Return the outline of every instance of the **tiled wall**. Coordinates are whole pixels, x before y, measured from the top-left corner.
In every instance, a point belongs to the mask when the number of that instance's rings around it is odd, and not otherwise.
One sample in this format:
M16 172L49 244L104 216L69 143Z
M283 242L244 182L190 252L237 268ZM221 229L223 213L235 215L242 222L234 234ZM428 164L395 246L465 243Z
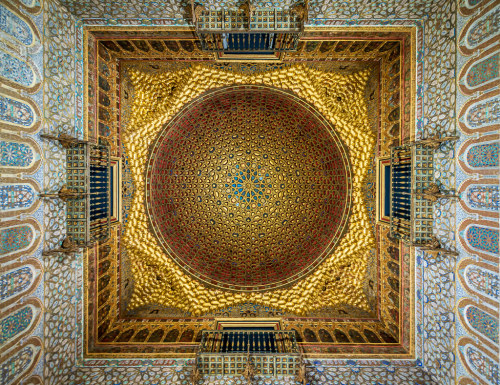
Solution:
M400 24L407 19L423 33L423 46L418 49L417 60L423 75L417 80L418 136L424 138L436 132L454 134L458 125L461 138L457 146L445 145L436 157L436 178L446 187L461 192L461 202L436 205L435 216L436 234L444 244L461 252L458 259L417 253L417 360L410 362L344 360L311 362L315 383L373 383L402 384L435 382L441 384L498 383L498 217L499 211L498 168L498 126L500 118L498 103L499 72L498 67L498 2L485 0L437 1L383 0L375 2L357 0L346 2L311 1L310 25L381 25ZM161 367L147 367L148 363L141 360L118 367L106 360L96 367L78 367L76 333L81 333L81 320L77 317L82 298L81 285L82 267L81 254L73 258L41 257L41 247L52 248L64 237L64 205L56 201L40 202L36 195L42 191L56 191L62 184L64 172L64 154L59 146L39 139L39 132L83 135L83 53L82 25L124 25L185 24L185 4L175 1L128 1L118 5L114 2L63 0L64 8L54 1L7 0L0 5L0 107L1 145L0 228L2 240L0 286L1 302L0 323L11 326L0 337L1 384L29 378L28 383L67 384L124 383L153 384L187 383L189 375L183 360L172 360ZM223 384L222 379L208 379L206 383ZM279 383L269 379L261 383Z
M456 73L458 86L456 114L461 137L456 147L457 171L457 190L460 194L461 200L457 210L457 242L460 252L455 275L457 281L456 328L457 383L462 384L484 383L493 385L499 383L499 281L498 264L499 260L498 227L500 199L499 182L499 154L500 101L499 88L500 84L499 57L500 1L486 1L462 0L459 5L457 25L458 64Z
M11 384L21 380L34 384L41 383L43 362L43 264L40 258L43 241L43 204L37 195L43 190L43 151L39 135L43 126L43 26L43 11L37 1L20 3L4 1L0 6L0 220L0 384Z

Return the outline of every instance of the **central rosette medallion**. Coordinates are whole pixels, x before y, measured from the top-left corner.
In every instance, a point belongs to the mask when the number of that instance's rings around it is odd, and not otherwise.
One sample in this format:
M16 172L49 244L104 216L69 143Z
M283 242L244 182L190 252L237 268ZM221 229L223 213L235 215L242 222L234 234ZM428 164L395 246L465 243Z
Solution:
M149 218L159 243L184 271L207 285L225 290L246 291L262 291L290 285L311 272L332 252L346 229L350 208L351 172L346 149L333 128L313 107L289 92L265 86L231 86L207 92L184 107L160 132L152 147L146 171L146 201Z
M234 169L229 172L226 181L225 187L231 187L232 196L228 194L228 198L231 199L236 206L242 206L249 210L253 208L261 207L270 197L272 185L266 178L269 177L269 173L264 173L260 165L255 166L252 162L247 162L241 167L240 165L236 165Z

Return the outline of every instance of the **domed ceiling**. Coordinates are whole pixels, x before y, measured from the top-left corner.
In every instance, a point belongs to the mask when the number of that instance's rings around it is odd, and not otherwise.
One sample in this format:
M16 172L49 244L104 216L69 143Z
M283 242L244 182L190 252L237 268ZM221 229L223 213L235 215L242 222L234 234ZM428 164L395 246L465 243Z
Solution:
M342 303L368 311L369 307L364 291L368 256L375 242L361 190L369 165L375 137L370 129L365 100L365 86L371 72L367 69L344 75L297 65L250 75L244 75L203 65L183 69L150 73L134 69L128 70L134 94L130 117L122 138L134 187L123 242L134 280L126 307L128 312L152 304L200 314L245 302L256 303L298 313ZM341 142L349 149L349 158ZM352 200L351 208L347 204L347 197Z
M262 291L290 285L314 270L335 247L346 228L350 206L351 174L347 151L334 129L313 107L291 93L265 86L234 86L210 91L187 106L163 128L153 146L147 166L146 189L147 212L160 245L190 275L210 286L238 291Z
M99 91L93 92L99 105L96 136L106 136L115 157L121 157L120 174L122 221L112 229L109 240L89 256L86 272L88 321L86 328L89 354L98 357L120 351L167 357L194 353L202 331L214 329L217 318L280 319L285 330L295 330L305 352L317 356L347 353L357 356L372 355L375 343L379 351L402 356L411 351L412 314L410 296L412 281L411 254L387 240L388 229L377 225L375 156L388 157L389 147L403 131L409 134L411 108L400 109L402 101L410 101L410 88L400 82L409 65L402 52L411 52L411 36L405 33L373 41L371 32L361 32L358 42L333 37L303 41L297 52L288 53L283 63L225 63L207 58L184 32L177 32L179 41L173 41L169 30L167 40L123 39L123 33L100 41L96 48ZM109 107L113 100L119 108L118 116Z

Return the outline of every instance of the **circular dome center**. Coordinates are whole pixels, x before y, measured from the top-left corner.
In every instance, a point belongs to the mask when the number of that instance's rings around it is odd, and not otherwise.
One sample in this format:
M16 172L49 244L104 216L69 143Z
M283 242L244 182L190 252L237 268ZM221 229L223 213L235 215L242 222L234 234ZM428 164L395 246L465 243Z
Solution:
M290 285L311 272L334 248L346 228L350 204L351 178L347 152L334 130L322 116L304 101L285 91L265 86L232 86L209 92L191 102L163 128L153 146L147 167L146 201L149 218L159 242L167 253L190 275L210 286L234 291L262 291Z

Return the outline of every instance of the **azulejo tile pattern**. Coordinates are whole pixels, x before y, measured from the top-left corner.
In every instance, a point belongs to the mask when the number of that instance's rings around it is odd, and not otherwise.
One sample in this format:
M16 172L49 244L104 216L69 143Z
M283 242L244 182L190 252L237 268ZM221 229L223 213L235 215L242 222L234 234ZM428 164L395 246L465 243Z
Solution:
M499 197L498 192L498 171L491 171L498 168L498 135L494 135L498 121L498 105L493 105L499 94L493 87L498 86L499 72L497 34L498 24L489 24L498 19L498 3L494 1L471 1L463 0L460 4L458 19L459 50L457 71L459 87L456 109L461 130L459 143L458 162L460 167L456 187L461 193L461 200L457 213L459 228L457 245L459 252L457 277L459 281L457 303L467 306L457 306L462 313L457 318L457 375L461 377L461 383L477 383L498 384L498 314L496 310L499 305L498 244L498 228L492 218L498 218ZM474 173L493 176L479 178ZM482 344L474 344L478 339L482 340Z
M312 16L320 18L326 17L343 19L343 23L356 23L355 18L371 18L388 20L393 17L424 19L430 36L426 54L421 53L421 58L429 69L426 80L425 94L428 99L424 106L427 122L443 123L441 127L448 133L454 133L453 115L448 113L453 110L454 100L450 103L442 103L442 110L435 109L436 104L432 101L442 97L442 90L445 89L450 98L454 97L453 80L447 75L453 70L454 56L454 36L450 36L448 28L454 23L454 2L383 2L379 4L368 4L360 1L345 5L341 4L333 7L327 3L312 3L313 9ZM139 382L156 380L161 381L172 373L171 369L151 369L143 373L135 369L121 370L117 368L108 371L101 369L80 369L80 373L72 373L71 362L59 366L55 369L61 373L61 378L68 383L90 383L94 381L109 382L127 378ZM165 3L153 10L147 7L141 8L137 3L129 3L128 8L120 7L111 8L109 4L86 3L85 7L79 7L78 2L66 1L70 9L80 16L86 16L85 12L91 12L91 16L102 17L107 15L130 17L137 15L137 9L151 13L140 14L152 17L158 14L157 9L161 8L163 13L160 17L175 16L180 9ZM424 361L430 369L435 364L433 376L445 379L444 383L453 378L454 364L452 360L442 361L442 353L453 351L453 346L447 343L450 339L449 334L442 337L438 332L429 338L426 348L434 353L424 354ZM392 373L383 369L364 367L354 362L352 370L340 371L334 368L337 381L357 381L361 383L371 380L370 375L401 383L416 379L415 374L419 369L402 371L397 370ZM430 312L426 313L430 320L442 310L441 306L453 309L453 305L448 300L438 306L439 298L426 306ZM422 268L430 270L427 277L438 279L443 275L439 261L434 261L434 267L422 266ZM68 268L66 279L72 278L71 267L61 266L62 270L57 272L64 275ZM442 291L441 297L454 296L454 289L451 284L448 291ZM66 329L63 323L56 338L64 338L65 329L69 333L72 328ZM58 310L60 315L70 317L71 310ZM453 271L453 265L443 265L444 271ZM71 347L71 341L65 340L69 345L61 344L62 350ZM175 378L171 377L170 383L180 380L180 375ZM448 173L442 171L444 176L453 175L453 168ZM323 20L316 19L312 22L322 24ZM128 19L124 22L142 23ZM427 327L432 328L433 322L429 321ZM441 54L441 50L450 56L445 57ZM448 25L442 20L450 20ZM68 292L70 299L74 293ZM432 294L432 287L427 288ZM451 332L453 337L453 326Z
M485 1L482 7L478 7L463 28L459 36L458 44L462 53L465 55L469 56L483 48L487 47L494 42L498 31L498 23L500 15L497 4L493 1Z
M41 350L41 342L39 339L32 337L22 346L9 350L10 355L4 356L4 360L0 362L0 383L5 384L11 384L20 380L28 374L33 368L40 356Z
M11 384L22 379L22 378L27 376L33 369L40 357L41 353L41 340L35 337L31 337L21 346L9 349L9 355L3 355L0 364L0 384Z
M458 163L465 172L470 174L477 173L485 175L495 175L498 167L498 150L499 148L498 141L500 137L497 133L493 132L470 138L459 145L458 150Z
M40 145L32 138L8 134L3 134L0 138L0 169L3 174L17 174L22 173L31 174L36 172L40 166L42 159L40 152Z
M476 168L489 168L498 167L499 163L499 142L495 143L492 143L476 145L471 147L467 153L467 161L470 166Z
M42 268L39 260L42 231L39 222L41 218L41 204L38 197L43 176L39 169L42 158L37 132L41 125L41 96L39 90L42 79L41 45L39 30L42 18L36 16L37 8L35 3L26 6L14 0L7 0L0 5L0 126L2 133L0 148L0 165L2 177L0 188L0 247L1 251L0 300L1 317L0 337L2 348L0 359L0 384L10 384L25 379L33 373L39 376L42 372L38 366L42 351L42 342L37 336L41 336L42 330L36 328L42 316L42 304L37 298L41 297ZM38 377L33 377L31 382L36 383Z
M26 46L32 45L34 41L34 36L29 25L23 20L15 14L4 5L0 5L0 30L1 30L15 39Z
M467 112L466 117L466 122L468 126L475 129L480 128L494 124L500 123L500 97L494 96L486 100L473 105Z
M500 56L499 54L495 54L472 66L467 76L466 81L468 85L472 88L497 78L499 77L499 64Z
M32 320L34 314L32 306L27 306L11 314L0 321L0 343L3 344L10 339L23 332L30 324Z
M478 91L487 90L496 85L500 77L498 62L500 57L498 53L494 53L498 50L498 47L494 47L479 56L479 59L469 59L468 65L462 70L460 75L467 74L459 79L460 89L469 94Z
M469 202L469 206L473 208L486 210L498 212L500 208L500 190L498 185L472 185L467 191L465 198L465 200Z
M0 76L10 81L15 84L28 88L33 86L37 80L35 72L29 63L24 61L18 57L2 50L0 50Z
M499 259L498 254L493 251L498 249L498 221L490 220L493 218L486 218L479 220L475 218L469 218L460 223L457 232L459 237L460 243L468 253L475 256L479 256L486 261L497 265Z
M14 355L4 362L0 367L1 368L0 377L3 383L8 384L14 382L26 369L29 365L32 360L34 351L31 347L26 347L15 355Z
M466 37L468 48L474 48L484 41L494 36L499 32L500 18L500 10L496 6L486 15L475 22L467 31Z
M494 360L487 356L480 350L473 346L467 345L465 348L465 355L468 362L472 370L478 377L484 381L489 384L498 384L500 380L499 373L499 368L498 364Z
M33 269L28 266L24 266L8 272L0 276L0 299L2 302L26 290L30 286L33 281L34 277Z
M40 0L20 0L22 4L24 4L26 7L31 8L39 7L40 5Z
M24 225L12 226L14 227L5 228L0 230L0 242L1 246L0 255L10 254L28 248L32 241L34 236L33 230L29 225Z
M454 78L456 50L455 41L456 37L452 31L456 23L456 3L449 1L441 2L422 2L413 5L421 8L426 15L416 11L421 21L420 26L425 29L423 48L417 51L417 63L422 63L425 70L418 82L417 99L417 122L419 130L416 134L417 138L427 138L435 134L444 135L454 135L456 131L454 113L456 87ZM417 338L422 338L422 353L418 358L426 371L439 384L452 384L456 375L455 347L454 343L456 332L454 321L454 298L457 290L452 278L456 262L452 259L432 256L425 253L417 252L418 267L423 269L421 285L417 285L417 296L422 295L417 305L422 313L421 322L417 327ZM456 207L452 201L443 205L434 205L434 228L435 234L446 247L454 247ZM455 151L452 145L445 145L435 154L434 161L435 176L446 188L454 189L456 172L454 159ZM398 4L392 7L387 4L388 8L381 8L390 13L395 11L402 5ZM438 281L443 282L436 287ZM448 95L443 99L443 93Z
M57 1L45 1L44 6L44 24L45 28L44 53L44 102L46 107L43 113L45 121L44 131L55 135L62 131L75 137L75 98L78 93L75 82L76 71L75 64L75 21L66 9L58 5ZM52 147L46 157L50 160L52 153L58 154L62 151ZM54 178L58 181L62 178Z
M499 234L498 230L484 227L474 226L469 226L466 231L465 236L469 245L473 248L494 254L498 254L499 250L498 243L498 238Z
M466 279L471 288L477 292L484 294L488 297L492 298L496 300L500 300L500 283L499 276L492 271L487 270L478 266L470 265L466 270Z
M0 143L0 166L7 167L17 167L26 168L33 162L34 158L34 153L32 148L28 145L20 143L1 140Z
M340 3L333 6L325 2L312 2L312 22L320 24L326 22L323 18L339 18L344 23L362 23L362 18L382 19L389 22L391 18L411 18L423 20L428 34L426 52L419 52L419 58L427 67L421 95L425 95L424 112L425 123L422 127L427 131L428 123L443 123L442 127L446 133L454 133L453 114L449 114L454 105L454 79L448 75L454 71L454 38L448 28L455 23L455 3L450 1L433 2L385 1L370 3L358 1L347 4ZM72 359L60 362L52 349L47 357L60 364L46 367L46 383L109 383L126 380L139 383L155 381L169 383L185 381L187 376L170 368L152 368L146 371L135 368L122 369L84 368L74 371ZM448 342L453 340L454 330L442 336L432 319L438 316L439 311L453 309L452 301L439 301L455 296L454 286L450 283L438 297L428 283L426 293L433 293L432 300L423 305L426 329L434 331L427 339L423 362L425 367L442 383L450 383L455 373L453 359L449 358L442 362L443 354L454 351L453 345ZM152 22L153 17L177 17L180 21L183 13L180 5L167 3L154 6L133 2L117 7L108 3L102 4L87 2L81 8L79 2L69 0L64 2L80 17L123 17L136 24ZM382 380L402 383L420 379L424 383L428 378L418 377L419 369L387 370L380 368L361 367L356 361L350 369L343 370L315 367L316 373L325 373L324 382L338 381L364 383L378 376ZM55 92L46 92L46 98L53 98L54 111L46 109L47 126L52 130L74 132L70 120L73 115L71 96L74 92L74 79L68 83L64 93L55 80L47 83L47 89ZM53 346L53 342L60 342L57 353L67 353L67 357L72 357L75 347L70 336L74 326L73 304L65 303L46 317L49 329L46 346ZM69 51L63 53L68 60L73 60L71 45L74 34L72 18L54 3L47 1L44 6L52 6L50 18L64 33L60 34L61 40L51 39L51 45L69 47ZM49 258L46 262L50 274L57 274L70 283L79 265L78 258L72 266ZM426 279L439 279L454 270L454 263L447 264L437 260L432 266L422 261L422 268L428 272ZM47 305L64 293L75 301L79 300L79 294L74 287L67 287L58 295L58 285L52 283L49 287ZM453 167L443 159L442 175L449 187L454 187ZM56 108L58 102L67 107L67 115ZM58 228L57 215L52 215L53 228ZM472 9L479 2L469 1L467 7ZM61 170L54 167L51 171L56 177ZM36 6L32 1L23 0L29 7ZM450 100L442 101L443 89ZM74 67L70 66L67 75L72 76ZM490 293L493 287L488 282L485 286ZM58 10L68 18L57 16ZM45 180L61 180L48 176ZM57 119L49 121L54 113ZM65 122L60 129L59 121ZM139 16L141 20L130 20ZM58 96L65 102L57 101ZM177 22L168 19L168 23ZM484 373L489 373L486 369L482 369ZM9 362L9 369L14 362ZM16 379L10 376L9 381Z
M34 204L35 196L35 192L32 187L28 184L16 184L10 185L0 186L0 210L12 210L20 208L25 208L29 207Z
M462 327L466 330L470 337L473 337L486 352L493 352L498 349L498 333L495 332L498 330L498 313L490 307L483 303L479 304L470 299L464 298L457 303L458 313L458 318Z
M74 136L82 137L75 125L75 98L78 93L75 83L75 75L77 71L75 67L75 21L66 9L60 6L57 1L45 1L43 17L45 29L44 34L44 102L46 107L43 113L45 125L44 132L54 135L64 133ZM44 189L48 191L57 191L65 184L66 165L65 150L58 144L52 142L44 141L43 151L45 160L44 165ZM44 224L47 234L45 244L45 248L54 248L65 236L66 205L62 201L52 200L45 203Z
M498 319L474 306L468 306L465 311L465 315L469 324L481 334L485 336L492 341L498 344L499 337L497 332L499 328L499 323Z
M33 109L27 104L15 99L0 95L0 121L22 126L26 127L30 127L33 123L35 118Z

